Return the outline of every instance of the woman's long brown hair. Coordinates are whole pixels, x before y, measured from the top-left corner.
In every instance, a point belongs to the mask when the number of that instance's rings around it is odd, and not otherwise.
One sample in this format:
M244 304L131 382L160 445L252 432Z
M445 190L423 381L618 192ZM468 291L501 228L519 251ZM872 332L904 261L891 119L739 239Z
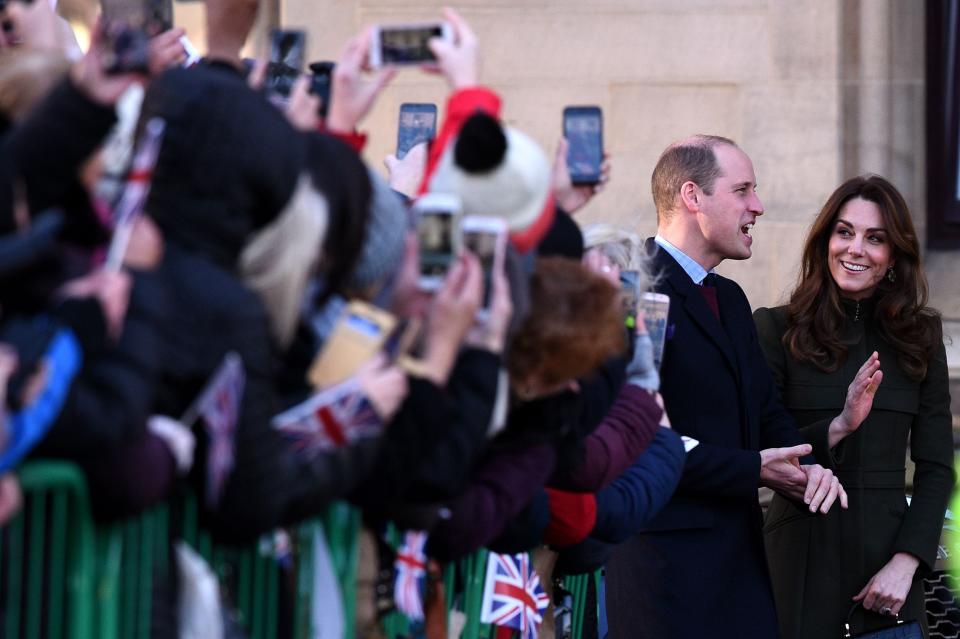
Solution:
M897 189L887 179L874 175L865 175L846 180L829 198L813 223L804 247L799 281L789 301L787 326L782 343L796 360L808 362L826 372L836 371L847 358L847 348L841 341L840 336L845 317L839 290L831 276L828 259L828 244L840 210L850 200L859 198L875 203L880 210L894 262L895 281L883 278L877 288L875 317L881 335L898 353L900 366L909 378L918 381L925 377L929 360L940 337L937 311L927 307L928 287L920 260L919 245L907 204Z

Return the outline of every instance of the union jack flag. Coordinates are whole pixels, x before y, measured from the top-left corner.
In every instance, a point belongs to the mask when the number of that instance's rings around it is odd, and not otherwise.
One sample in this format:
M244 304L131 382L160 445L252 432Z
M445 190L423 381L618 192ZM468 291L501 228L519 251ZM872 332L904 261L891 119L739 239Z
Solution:
M245 374L241 358L235 352L230 352L226 356L197 401L195 405L187 414L194 414L202 418L208 440L206 471L206 504L211 508L216 507L222 494L223 488L234 466L234 443L237 420L245 383ZM189 424L195 420L185 417L182 423Z
M427 558L424 551L428 536L426 532L420 531L407 531L404 536L404 540L397 552L394 563L396 578L394 588L394 596L396 608L414 622L424 620L423 597L426 586L426 570Z
M541 587L539 578L531 564L529 554L504 555L490 552L488 556L487 569L481 613L481 622L519 630L521 639L536 639L543 619L543 613L549 605L549 599Z
M297 448L310 454L341 447L360 438L378 435L382 430L383 424L365 396L356 380L351 379L314 394L307 400L275 416L272 420L272 425L293 439Z
M125 186L113 212L114 232L106 259L106 265L108 269L118 270L122 263L134 224L140 215L149 193L152 177L165 129L165 121L160 118L152 118L147 123L137 145L137 150L132 162Z

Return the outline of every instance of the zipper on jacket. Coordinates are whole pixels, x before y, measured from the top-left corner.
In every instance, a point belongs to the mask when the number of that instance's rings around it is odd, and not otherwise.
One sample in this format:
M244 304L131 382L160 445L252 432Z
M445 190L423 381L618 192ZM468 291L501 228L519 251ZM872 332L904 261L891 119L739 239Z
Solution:
M854 322L858 322L860 317L860 301L858 300L856 301Z

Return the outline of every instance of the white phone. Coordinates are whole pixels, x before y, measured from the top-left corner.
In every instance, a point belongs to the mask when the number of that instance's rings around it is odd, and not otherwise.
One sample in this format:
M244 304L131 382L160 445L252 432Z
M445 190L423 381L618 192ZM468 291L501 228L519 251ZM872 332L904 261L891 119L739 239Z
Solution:
M418 285L423 290L434 291L439 289L450 267L456 258L459 250L458 223L462 205L460 200L457 196L439 193L428 193L415 201L412 210L415 216L419 251L419 270Z
M502 272L507 234L507 226L505 220L499 217L471 215L463 218L460 226L461 234L461 244L463 248L473 253L478 259L482 268L484 289L482 302L477 313L478 319L485 320L489 313L493 293L492 289L494 273Z
M412 65L432 62L436 59L428 45L429 39L440 38L445 41L452 42L453 32L451 25L446 22L430 22L428 23L380 25L374 27L368 62L370 67L375 69L388 65Z

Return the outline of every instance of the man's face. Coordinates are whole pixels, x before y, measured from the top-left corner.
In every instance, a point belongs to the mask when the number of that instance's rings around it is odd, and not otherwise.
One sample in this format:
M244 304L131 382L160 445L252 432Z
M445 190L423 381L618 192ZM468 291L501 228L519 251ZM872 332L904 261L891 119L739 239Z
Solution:
M701 206L697 217L699 226L705 241L705 258L717 265L725 259L743 260L751 256L752 239L750 232L756 220L765 211L756 193L756 180L752 163L746 154L738 148L727 145L721 145L714 148L721 174L714 183L711 196L701 191Z

